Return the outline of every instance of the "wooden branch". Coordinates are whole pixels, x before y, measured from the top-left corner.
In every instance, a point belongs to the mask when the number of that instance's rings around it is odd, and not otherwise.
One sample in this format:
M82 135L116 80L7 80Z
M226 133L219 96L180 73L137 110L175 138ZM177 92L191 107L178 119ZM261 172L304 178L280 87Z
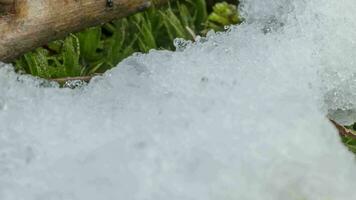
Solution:
M62 38L71 32L76 32L88 27L98 25L112 20L116 18L125 17L129 15L143 10L155 4L162 4L168 0L77 0L0 0L0 61L10 62L22 54L35 48L43 45L53 40ZM112 6L109 5L112 1Z

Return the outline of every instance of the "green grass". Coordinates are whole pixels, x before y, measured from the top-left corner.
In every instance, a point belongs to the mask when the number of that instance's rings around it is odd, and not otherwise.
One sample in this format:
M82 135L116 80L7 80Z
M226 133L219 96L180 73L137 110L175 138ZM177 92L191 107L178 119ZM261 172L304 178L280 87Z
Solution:
M161 49L174 50L173 41L176 38L182 38L188 40L192 40L198 35L205 35L209 30L222 31L226 25L237 24L241 22L236 6L223 2L217 3L213 8L207 8L206 0L180 0L161 8L152 8L144 12L122 19L107 23L102 26L89 28L81 32L68 35L65 39L52 42L31 52L27 53L14 62L15 67L17 72L29 74L43 78L49 79L82 76L89 76L98 73L102 73L115 66L121 61L136 52L146 53L153 49ZM213 10L209 14L208 10Z

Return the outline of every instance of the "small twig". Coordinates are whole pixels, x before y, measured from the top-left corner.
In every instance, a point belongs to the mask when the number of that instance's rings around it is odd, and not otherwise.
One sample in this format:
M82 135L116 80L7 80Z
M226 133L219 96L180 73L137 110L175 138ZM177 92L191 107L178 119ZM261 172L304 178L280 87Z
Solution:
M83 76L73 77L69 77L59 78L49 79L50 81L54 81L62 85L68 82L73 81L77 81L90 82L90 81L93 77L103 75L98 73L90 76Z
M335 126L338 131L340 135L340 136L349 137L356 139L356 134L352 132L353 131L346 128L342 125L341 125L333 120L331 119L329 119L334 126Z

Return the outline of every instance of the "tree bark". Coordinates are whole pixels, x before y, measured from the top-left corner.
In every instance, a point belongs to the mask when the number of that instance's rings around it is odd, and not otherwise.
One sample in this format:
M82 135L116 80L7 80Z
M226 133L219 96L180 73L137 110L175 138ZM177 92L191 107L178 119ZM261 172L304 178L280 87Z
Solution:
M0 60L6 62L10 62L22 54L47 43L53 40L65 37L69 32L76 32L88 27L102 24L117 18L125 17L129 15L145 9L155 4L162 4L168 0L112 0L112 7L108 4L107 0L0 0Z

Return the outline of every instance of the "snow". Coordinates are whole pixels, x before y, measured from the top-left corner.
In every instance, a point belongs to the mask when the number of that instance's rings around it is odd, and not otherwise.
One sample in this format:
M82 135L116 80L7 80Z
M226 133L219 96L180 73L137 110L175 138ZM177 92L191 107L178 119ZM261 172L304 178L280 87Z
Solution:
M241 8L247 22L223 34L210 33L208 38L201 38L195 44L184 44L177 52L153 51L148 54L132 56L102 77L97 77L89 85L75 89L62 89L38 79L16 75L9 65L1 64L0 73L0 200L115 200L119 199L132 200L295 200L333 200L356 199L356 164L353 155L341 144L339 136L326 117L329 111L355 109L355 73L356 5L353 0L312 0L308 1L278 0L244 0Z

